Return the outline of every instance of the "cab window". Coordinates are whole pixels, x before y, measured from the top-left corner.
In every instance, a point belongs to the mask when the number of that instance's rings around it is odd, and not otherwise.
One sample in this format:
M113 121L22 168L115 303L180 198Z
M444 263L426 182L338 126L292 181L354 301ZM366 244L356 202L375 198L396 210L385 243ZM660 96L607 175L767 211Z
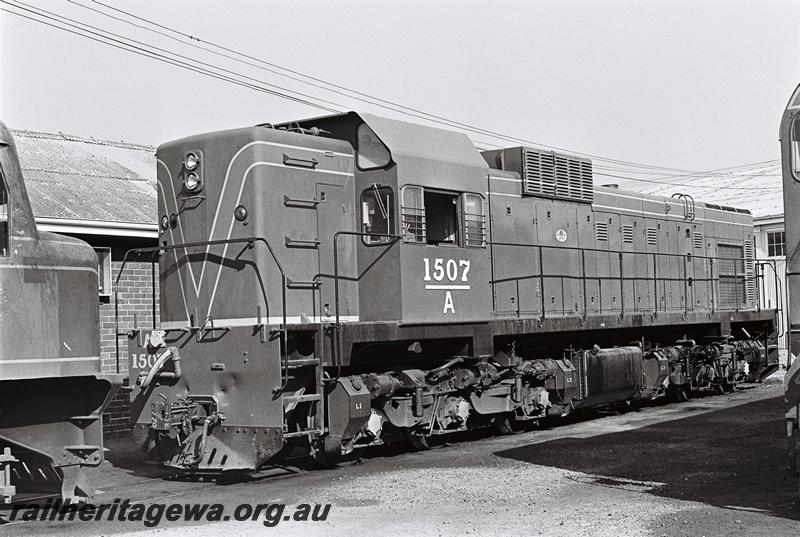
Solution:
M402 193L402 214L403 236L406 242L426 243L425 215L425 208L423 200L423 191L422 187L414 186L404 186Z
M791 164L792 172L796 181L800 181L800 112L797 112L793 121L791 131Z
M392 190L388 187L373 184L362 192L361 200L362 214L362 232L369 234L364 237L364 242L368 244L378 244L392 242L392 238L383 235L394 235L394 202ZM368 235L373 233L376 235Z
M428 189L411 185L403 187L401 212L404 241L438 246L485 247L485 219L483 198L476 194L466 193L462 194Z
M479 195L473 194L464 194L463 199L463 224L466 247L481 247L485 246L485 220L483 200Z
M359 169L366 170L381 168L389 164L391 159L389 151L383 143L367 124L362 123L358 128L357 133L358 144L357 151L357 161Z
M8 256L9 246L9 197L3 173L0 170L0 256Z
M460 246L458 208L458 195L448 193L432 191L426 191L424 197L425 218L426 226L426 243L430 245Z

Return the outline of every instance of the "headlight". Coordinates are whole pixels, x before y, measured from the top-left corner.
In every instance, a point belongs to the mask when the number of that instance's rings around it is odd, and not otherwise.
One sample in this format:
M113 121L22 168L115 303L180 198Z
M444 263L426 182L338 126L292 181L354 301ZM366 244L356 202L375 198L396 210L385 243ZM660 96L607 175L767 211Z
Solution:
M184 179L184 185L188 192L194 192L200 189L201 185L201 178L195 173L188 173Z
M191 171L195 170L199 163L199 159L196 154L192 153L188 153L185 158L184 164L187 171Z
M161 229L165 231L168 229L169 223L169 218L167 215L163 215L161 219Z

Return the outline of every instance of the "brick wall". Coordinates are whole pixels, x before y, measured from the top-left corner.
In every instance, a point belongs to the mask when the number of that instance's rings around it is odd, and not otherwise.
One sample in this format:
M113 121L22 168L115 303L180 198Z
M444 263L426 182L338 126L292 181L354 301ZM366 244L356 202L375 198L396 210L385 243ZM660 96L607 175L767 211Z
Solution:
M124 332L131 329L136 325L141 328L151 328L153 323L152 302L153 297L151 263L138 261L134 262L129 261L115 289L118 293L119 331ZM115 313L114 294L100 304L100 335L102 372L121 373L127 377L128 371L127 348L127 336L119 336L119 370L115 348ZM124 388L119 390L103 414L105 437L126 436L130 430L130 391ZM112 265L113 282L117 278L122 264L121 260L113 260ZM158 284L156 280L156 316L158 313Z

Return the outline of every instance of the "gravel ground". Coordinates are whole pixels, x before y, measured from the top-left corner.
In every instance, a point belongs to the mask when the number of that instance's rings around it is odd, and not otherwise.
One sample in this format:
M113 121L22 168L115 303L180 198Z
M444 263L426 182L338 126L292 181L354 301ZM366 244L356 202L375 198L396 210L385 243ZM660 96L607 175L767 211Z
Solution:
M444 448L422 453L377 452L361 464L330 471L301 472L287 477L270 477L224 486L214 483L152 479L160 471L140 463L120 449L104 471L105 497L98 497L98 502L121 496L147 502L221 502L232 511L238 503L333 503L327 521L302 523L289 520L269 529L258 521L210 523L192 526L168 523L150 531L135 523L21 523L0 527L0 532L17 535L52 534L75 535L115 534L142 537L149 534L197 537L216 535L356 535L369 534L443 536L467 535L628 536L669 536L800 535L800 506L795 486L785 472L781 385L768 383L727 396L704 397L687 403L652 407L624 414L604 415L588 421L579 416L567 424L510 437L478 438L476 434Z

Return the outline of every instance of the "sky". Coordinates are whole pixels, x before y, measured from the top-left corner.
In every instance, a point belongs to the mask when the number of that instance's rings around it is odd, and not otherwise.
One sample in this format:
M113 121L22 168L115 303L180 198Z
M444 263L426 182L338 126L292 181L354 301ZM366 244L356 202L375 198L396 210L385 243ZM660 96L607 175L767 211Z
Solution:
M787 98L800 80L800 1L653 1L380 1L158 1L101 0L106 4L219 45L264 61L431 114L538 143L615 159L684 170L709 170L779 159L778 126ZM0 11L0 118L13 128L66 133L154 145L198 132L317 116L328 112L167 65ZM283 88L336 103L335 109L356 109L412 121L420 120L351 99L190 47L188 38L176 41L89 10L77 4L125 18L92 0L20 0L35 7L201 60ZM474 134L478 145L520 145ZM1 7L25 13L16 0L4 0ZM621 164L619 174L626 177L632 169Z

